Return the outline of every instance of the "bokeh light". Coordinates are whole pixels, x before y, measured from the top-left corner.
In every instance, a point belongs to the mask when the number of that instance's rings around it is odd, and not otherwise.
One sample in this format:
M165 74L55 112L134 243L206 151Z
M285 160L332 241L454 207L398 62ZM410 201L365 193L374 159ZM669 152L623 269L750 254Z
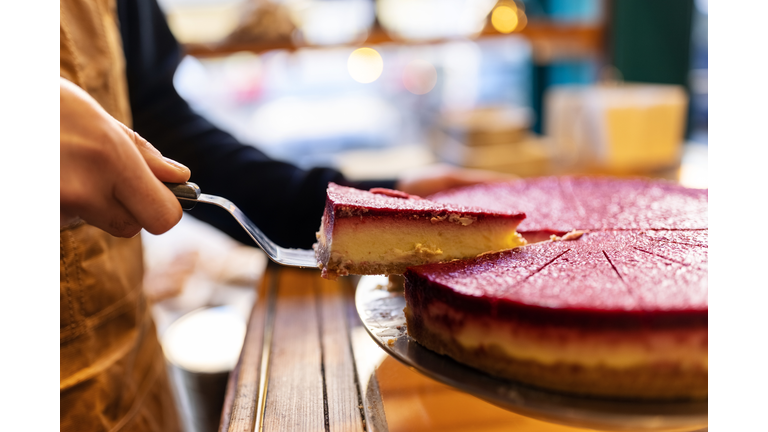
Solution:
M359 48L352 52L349 57L347 64L349 73L354 80L363 83L369 83L374 81L379 78L383 70L383 60L380 54L375 50L371 48Z
M491 21L494 28L501 33L510 33L516 30L519 24L518 11L517 7L512 3L509 4L501 5L495 8L492 13Z
M420 59L416 59L406 65L403 72L403 83L407 90L416 95L422 95L427 93L433 89L437 81L437 72L435 68L430 62Z

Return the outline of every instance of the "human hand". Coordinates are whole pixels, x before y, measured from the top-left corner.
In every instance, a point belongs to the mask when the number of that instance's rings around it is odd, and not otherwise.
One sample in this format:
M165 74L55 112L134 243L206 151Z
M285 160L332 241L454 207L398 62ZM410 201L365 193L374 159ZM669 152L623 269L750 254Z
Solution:
M427 167L416 168L402 173L396 183L396 189L400 190L409 194L424 197L447 189L483 183L498 182L518 179L519 177L510 174L481 170L460 168L448 165L435 165Z
M180 220L182 213L181 207L174 195L161 182L184 183L190 178L190 171L187 167L163 157L159 151L133 131L112 117L86 92L66 79L60 78L60 222L62 226L71 223L79 218L115 236L122 237L133 237L143 228L154 234L160 234L170 229Z

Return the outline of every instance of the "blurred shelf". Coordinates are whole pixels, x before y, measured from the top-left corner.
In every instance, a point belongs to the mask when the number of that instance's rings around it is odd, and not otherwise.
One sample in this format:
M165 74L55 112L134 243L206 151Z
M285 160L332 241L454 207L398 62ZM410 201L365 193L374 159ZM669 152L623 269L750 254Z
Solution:
M489 23L477 38L502 37L513 35L519 35L528 39L532 43L534 62L544 64L557 60L588 58L596 56L604 51L604 33L606 28L601 24L557 23L545 21L529 21L526 27L520 31L507 34L499 33ZM261 53L272 50L293 50L312 47L323 48L329 46L315 46L298 44L291 40L279 40L242 43L221 42L217 43L189 43L184 45L185 51L188 55L200 58L216 57L244 51ZM406 45L416 45L442 43L450 41L446 39L410 41L395 39L377 24L371 30L365 41L336 46L367 46L391 43Z

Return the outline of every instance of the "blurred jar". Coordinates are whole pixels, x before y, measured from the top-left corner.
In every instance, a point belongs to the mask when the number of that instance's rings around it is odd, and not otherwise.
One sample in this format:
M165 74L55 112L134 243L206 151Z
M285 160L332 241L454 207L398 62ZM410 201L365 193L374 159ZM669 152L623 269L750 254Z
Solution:
M355 43L362 42L367 38L369 30L375 19L373 0L289 0L284 3L288 8L292 20L300 32L295 35L299 44L320 45L329 45Z
M173 0L159 0L159 4L166 15L167 22L176 39L182 44L193 43L216 43L228 36L238 25L241 13L241 0L221 0L217 1L203 0L195 1Z
M555 86L549 89L545 97L545 134L551 138L558 161L565 171L603 173L619 175L643 174L677 168L680 163L684 138L688 98L681 86L654 84L622 83L612 85L578 86Z
M394 38L417 41L422 41L438 39L464 38L477 36L483 29L487 22L487 16L496 4L496 0L377 0L377 14L380 23L388 33Z

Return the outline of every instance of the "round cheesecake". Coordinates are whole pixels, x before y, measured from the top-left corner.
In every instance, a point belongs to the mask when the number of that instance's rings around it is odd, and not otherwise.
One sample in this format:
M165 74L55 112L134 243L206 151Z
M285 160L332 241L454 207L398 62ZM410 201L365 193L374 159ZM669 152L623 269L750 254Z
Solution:
M707 191L683 188L666 182L588 178L545 178L507 183L472 187L430 197L434 201L523 212L529 215L517 228L527 239L562 235L573 230L584 230L583 235L571 235L572 240L547 240L510 250L484 254L473 259L411 267L404 274L408 334L424 346L491 374L554 390L592 396L653 399L701 399L707 397L708 346L707 259Z

